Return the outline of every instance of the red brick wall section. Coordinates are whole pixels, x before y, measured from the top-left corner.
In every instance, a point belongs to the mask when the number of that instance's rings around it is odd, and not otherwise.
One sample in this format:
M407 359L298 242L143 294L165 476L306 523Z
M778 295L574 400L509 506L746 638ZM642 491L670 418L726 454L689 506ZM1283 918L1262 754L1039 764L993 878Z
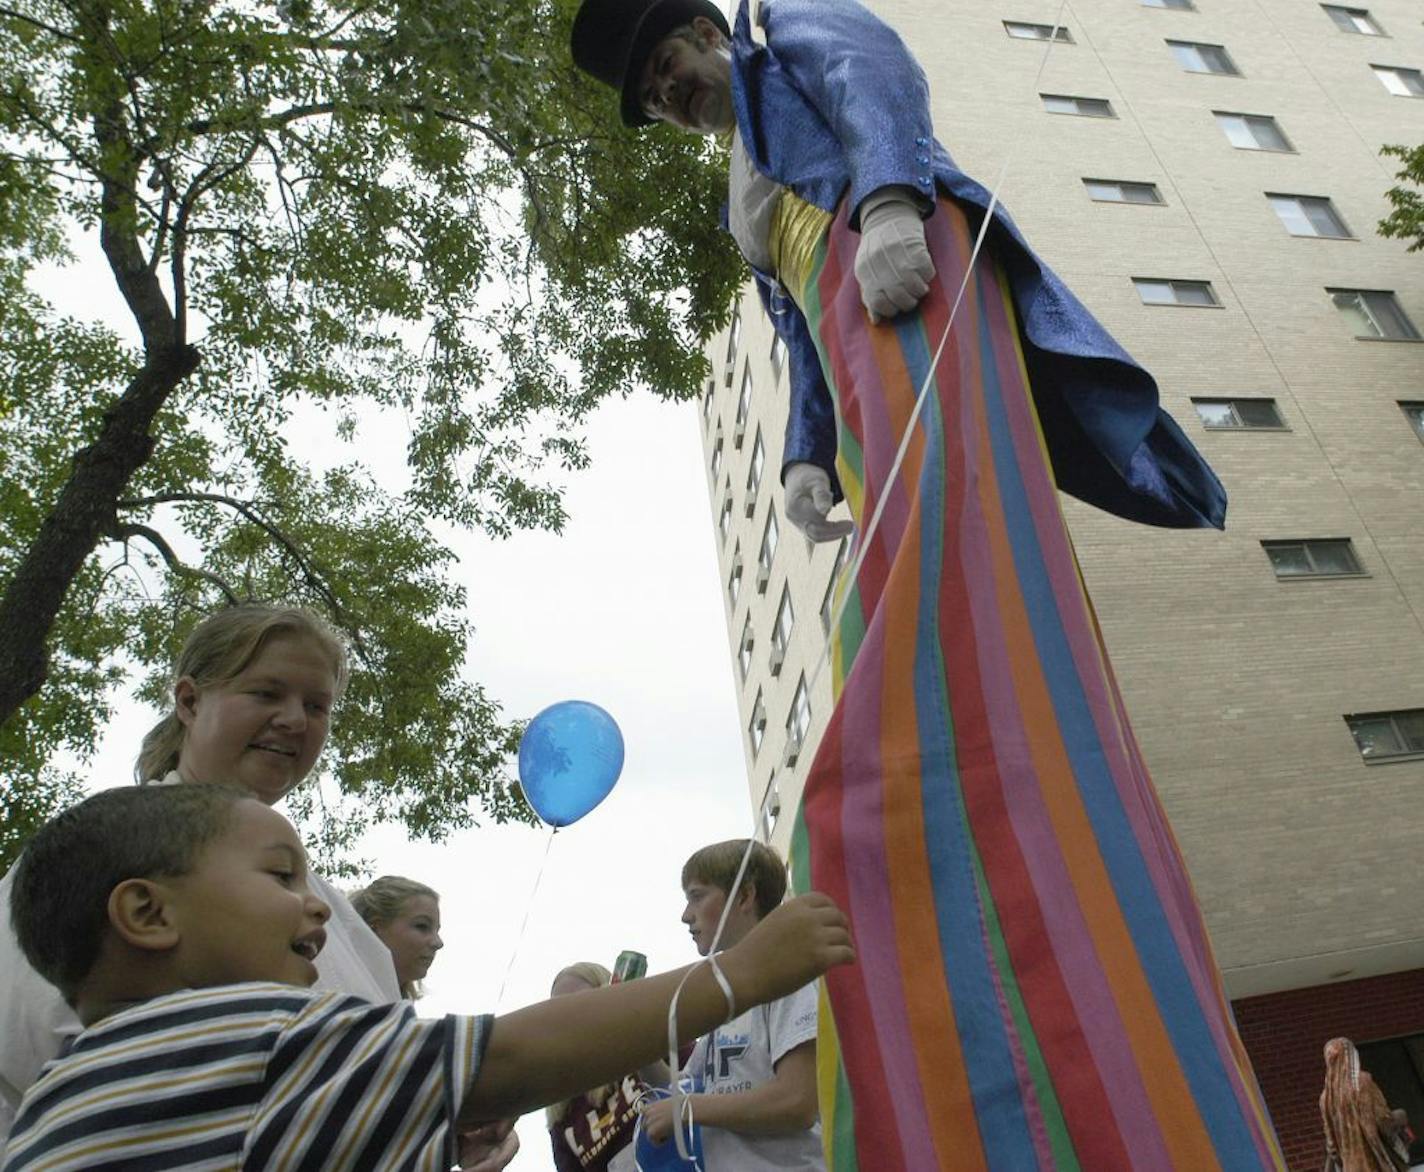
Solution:
M1291 1172L1320 1172L1324 1159L1318 1101L1323 1082L1323 1046L1331 1037L1346 1036L1359 1043L1424 1031L1424 968L1385 976L1313 987L1240 1000L1233 1004L1239 1031L1251 1059Z

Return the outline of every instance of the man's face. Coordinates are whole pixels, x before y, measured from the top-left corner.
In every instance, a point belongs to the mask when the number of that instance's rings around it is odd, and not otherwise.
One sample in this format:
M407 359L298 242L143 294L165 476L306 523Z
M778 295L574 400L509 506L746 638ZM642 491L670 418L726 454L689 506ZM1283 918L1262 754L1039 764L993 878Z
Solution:
M185 739L180 753L179 770L187 781L240 785L266 804L274 803L305 778L314 765L326 740L335 685L334 668L315 641L298 635L283 635L271 638L237 678L200 690L185 676L175 687L176 712L185 726Z
M695 44L680 36L669 36L648 53L638 91L645 113L690 133L709 134L731 131L735 117L732 101L730 60L720 29L704 16L693 21Z
M257 800L239 802L224 833L201 849L190 873L165 880L179 935L174 957L186 986L197 988L247 981L266 981L309 987L318 976L314 961L325 942L324 925L331 911L309 888L305 851L288 821Z

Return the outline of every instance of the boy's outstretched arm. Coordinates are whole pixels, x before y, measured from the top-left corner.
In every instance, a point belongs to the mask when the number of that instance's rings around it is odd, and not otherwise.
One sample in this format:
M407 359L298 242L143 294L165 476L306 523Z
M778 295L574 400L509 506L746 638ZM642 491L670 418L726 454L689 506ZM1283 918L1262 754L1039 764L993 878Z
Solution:
M688 969L553 999L495 1019L479 1073L464 1102L459 1121L463 1127L532 1110L618 1078L656 1058L667 1045L667 1009L674 991ZM834 965L852 963L854 954L845 918L829 897L813 892L783 904L754 927L743 940L717 958L736 998L735 1012L785 996L809 983ZM679 1042L690 1041L728 1019L730 1007L705 961L689 977L678 1005Z
M688 1096L695 1121L700 1125L717 1127L747 1135L780 1135L809 1129L818 1119L815 1041L811 1040L794 1047L775 1063L773 1077L767 1082L746 1091L718 1094L697 1093ZM642 1113L645 1128L653 1141L660 1143L670 1138L678 1102L671 1098L646 1104Z

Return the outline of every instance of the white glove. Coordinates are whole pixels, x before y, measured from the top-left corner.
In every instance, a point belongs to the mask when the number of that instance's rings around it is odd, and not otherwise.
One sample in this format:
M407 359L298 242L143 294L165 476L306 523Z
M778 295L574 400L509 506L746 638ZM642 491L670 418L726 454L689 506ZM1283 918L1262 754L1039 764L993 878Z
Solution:
M786 470L784 477L786 517L810 539L819 542L837 540L853 532L855 526L849 521L827 521L827 515L833 506L833 497L827 472L815 464L804 462L793 462Z
M927 292L936 272L928 248L919 208L911 195L892 186L872 192L862 203L860 223L861 236L854 267L864 303L872 322L887 320L916 307Z

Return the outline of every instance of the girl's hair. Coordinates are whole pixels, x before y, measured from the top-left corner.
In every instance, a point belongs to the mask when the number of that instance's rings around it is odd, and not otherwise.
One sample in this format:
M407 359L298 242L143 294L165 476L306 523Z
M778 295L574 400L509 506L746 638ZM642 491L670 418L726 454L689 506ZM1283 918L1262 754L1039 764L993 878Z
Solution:
M380 876L366 886L351 893L349 899L354 909L373 931L399 917L410 899L423 896L439 901L438 892L420 882L399 876ZM422 981L413 981L401 987L402 996L410 1000L418 1000L423 994Z
M189 635L174 666L170 689L182 677L190 677L200 691L231 681L245 669L272 639L284 636L304 637L313 641L330 660L335 678L335 694L339 697L346 685L349 669L345 645L322 618L304 609L246 602L214 612L198 623ZM175 710L168 713L145 735L135 766L135 779L141 784L162 778L177 766L186 731Z
M425 896L439 901L439 894L431 888L417 881L398 876L381 876L365 887L352 892L349 898L353 907L366 923L375 929L399 917L405 905L412 897Z
M578 1098L585 1097L601 1109L614 1092L617 1084L609 1082L582 1095L550 1106L546 1110L547 1126L551 1129L561 1124ZM557 974L553 983L565 976L571 976L594 988L610 985L612 977L610 970L597 962L581 961L565 967Z

